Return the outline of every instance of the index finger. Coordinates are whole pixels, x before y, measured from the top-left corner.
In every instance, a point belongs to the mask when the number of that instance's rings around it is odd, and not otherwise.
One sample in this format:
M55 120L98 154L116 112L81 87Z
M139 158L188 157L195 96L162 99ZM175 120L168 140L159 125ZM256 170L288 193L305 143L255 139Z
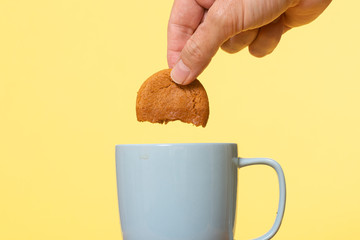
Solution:
M181 52L187 41L192 35L195 31L199 25L204 15L205 9L198 4L195 0L175 0L172 9L168 25L167 40L167 59L169 68L172 68L176 63L179 60Z

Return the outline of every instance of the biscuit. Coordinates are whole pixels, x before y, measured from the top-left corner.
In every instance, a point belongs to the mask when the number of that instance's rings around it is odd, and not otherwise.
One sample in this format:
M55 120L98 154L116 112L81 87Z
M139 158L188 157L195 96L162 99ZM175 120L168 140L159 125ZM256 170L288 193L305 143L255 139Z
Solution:
M171 69L165 69L154 74L147 79L142 85L137 93L136 106L136 110L137 120L141 122L146 121L153 123L167 123L171 121L179 120L186 123L191 123L197 126L201 126L205 127L207 123L209 114L209 103L206 91L202 85L197 79L190 84L186 85L179 85L172 81L170 75Z

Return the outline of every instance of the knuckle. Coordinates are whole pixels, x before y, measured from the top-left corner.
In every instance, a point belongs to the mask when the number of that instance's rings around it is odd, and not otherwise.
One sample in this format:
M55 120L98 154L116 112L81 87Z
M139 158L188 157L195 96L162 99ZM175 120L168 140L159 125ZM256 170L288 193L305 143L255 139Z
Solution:
M235 34L241 31L242 29L242 20L238 18L240 17L238 16L242 16L242 14L238 14L240 8L241 10L239 3L230 3L224 2L221 7L218 8L210 13L208 14L211 15L208 20L210 20L212 25L216 26L219 30L224 32L223 34L227 36L230 36Z

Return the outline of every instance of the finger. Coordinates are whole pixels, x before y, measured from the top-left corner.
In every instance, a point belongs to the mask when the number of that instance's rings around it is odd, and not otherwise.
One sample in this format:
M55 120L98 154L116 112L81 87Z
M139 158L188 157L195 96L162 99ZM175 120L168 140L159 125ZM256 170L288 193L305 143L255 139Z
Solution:
M331 0L303 0L297 3L297 5L290 8L285 12L284 17L284 24L290 27L295 27L310 23L312 21L316 19L328 6L331 2Z
M283 33L283 29L284 27L282 18L280 15L280 17L271 23L260 28L258 34L256 38L249 46L249 52L253 55L257 57L263 57L271 53L276 47L280 41L281 37Z
M222 44L221 48L225 51L229 53L235 53L243 49L252 43L255 39L258 33L258 29L252 29L254 30L250 30L243 32L242 32L232 37Z
M181 51L185 45L187 41L192 35L200 23L203 17L204 13L204 8L199 5L195 0L175 0L172 9L168 25L167 38L167 59L169 67L172 68L178 60L180 56Z
M230 18L226 14L222 14L230 11L225 7L230 7L230 5L224 5L224 1L215 1L213 5L209 10L206 17L186 43L181 53L179 60L174 67L171 73L172 79L179 84L183 84L185 85L191 83L206 67L210 62L222 43L230 36L234 34L231 22L234 18Z

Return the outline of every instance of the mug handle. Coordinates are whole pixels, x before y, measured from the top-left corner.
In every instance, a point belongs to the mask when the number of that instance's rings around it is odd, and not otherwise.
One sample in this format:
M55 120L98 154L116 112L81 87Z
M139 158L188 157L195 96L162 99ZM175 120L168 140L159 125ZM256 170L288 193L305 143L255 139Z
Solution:
M267 240L272 238L277 232L281 224L283 217L285 208L286 196L286 190L285 179L283 171L279 163L278 163L274 160L267 158L237 158L236 157L235 162L239 169L240 168L247 166L260 164L263 165L267 165L273 168L276 172L278 177L279 185L279 202L277 214L275 221L273 225L269 231L263 235L259 237L254 239L255 240Z

